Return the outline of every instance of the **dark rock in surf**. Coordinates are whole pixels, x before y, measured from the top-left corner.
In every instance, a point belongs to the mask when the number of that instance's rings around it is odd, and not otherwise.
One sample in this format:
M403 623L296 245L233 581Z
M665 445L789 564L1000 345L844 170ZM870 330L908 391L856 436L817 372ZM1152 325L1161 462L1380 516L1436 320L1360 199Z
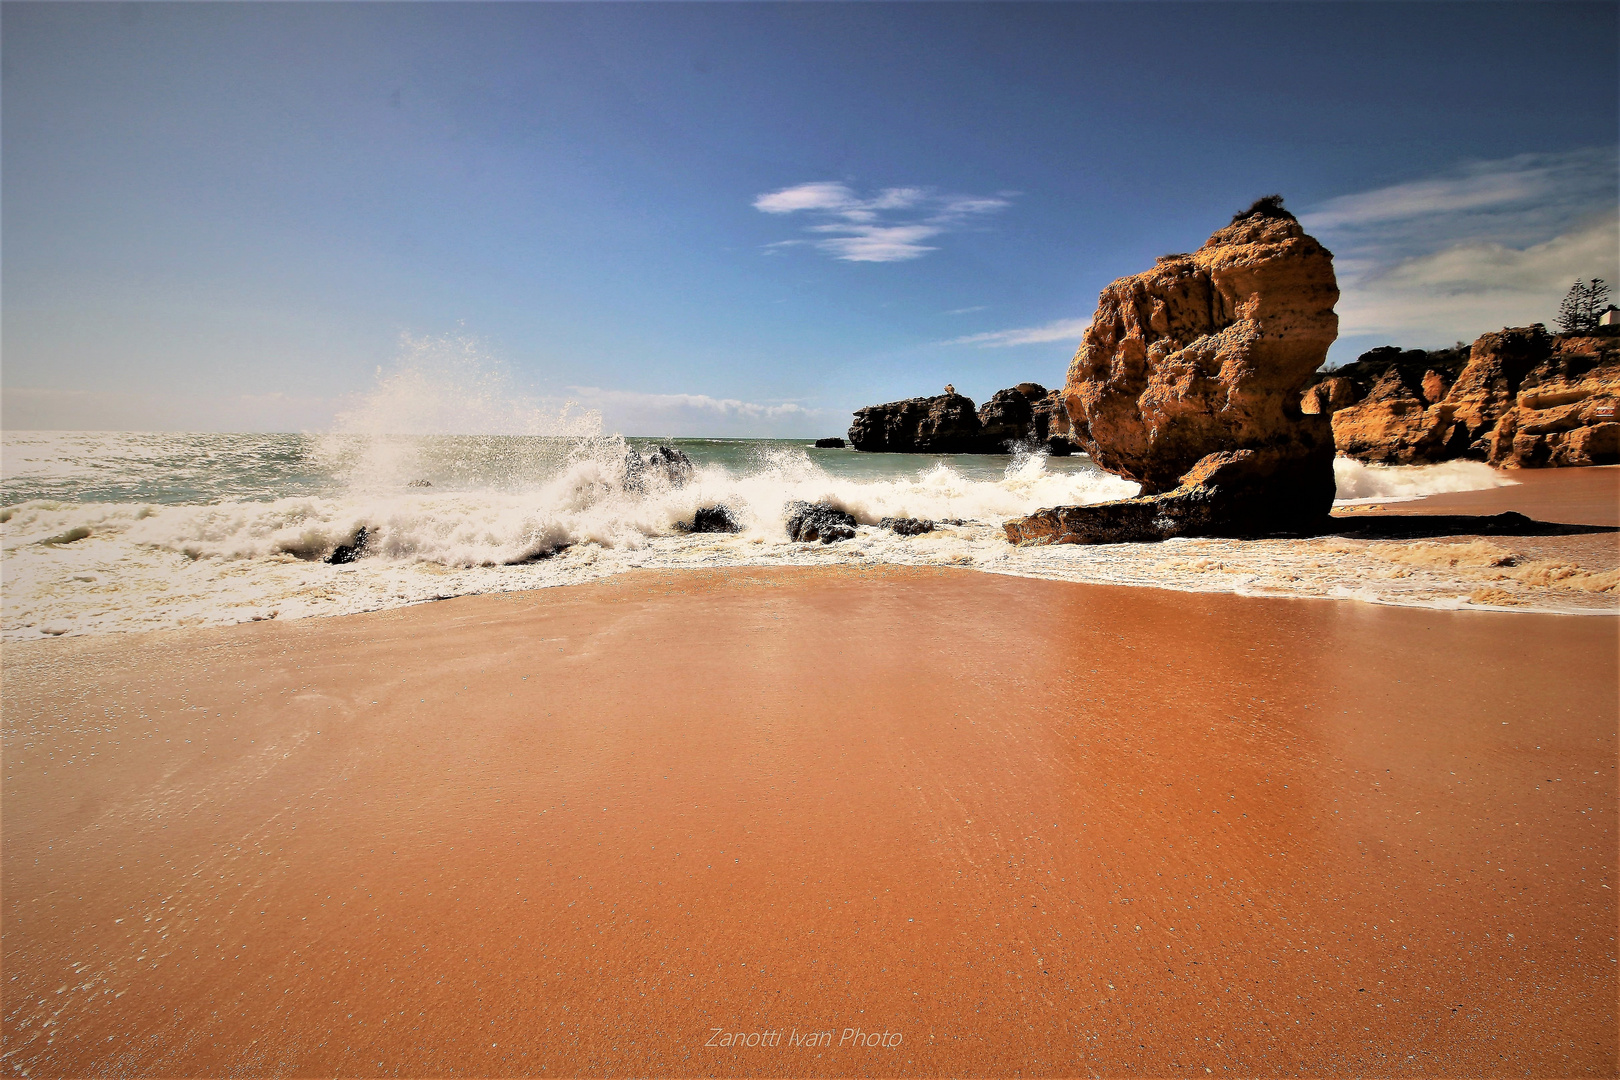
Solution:
M914 536L934 531L935 523L931 520L908 517L885 517L880 520L879 525L901 536Z
M351 563L362 557L365 553L368 541L368 529L363 526L358 529L353 540L350 544L341 544L336 547L326 561L330 564L339 565Z
M642 491L649 482L677 487L689 482L693 475L693 466L688 456L681 450L661 445L645 455L633 450L626 451L624 488L628 491Z
M814 448L822 449L837 448L841 449L846 447L846 443L844 439L840 437L832 437L815 440Z
M736 533L742 531L742 526L733 517L729 508L723 504L710 507L699 508L690 523L678 523L676 527L682 532L693 533Z
M810 504L802 502L792 502L786 508L789 516L786 525L789 539L799 542L812 542L819 541L824 544L854 538L855 517L827 503Z

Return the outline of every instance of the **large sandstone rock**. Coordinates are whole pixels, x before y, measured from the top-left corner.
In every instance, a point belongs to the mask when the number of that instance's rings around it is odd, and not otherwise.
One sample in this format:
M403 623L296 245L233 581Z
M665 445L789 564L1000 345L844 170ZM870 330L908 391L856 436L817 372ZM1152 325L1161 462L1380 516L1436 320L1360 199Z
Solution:
M1300 460L1304 476L1314 472L1331 485L1331 441L1327 423L1302 414L1299 397L1337 335L1337 289L1330 253L1306 234L1293 217L1281 210L1244 216L1213 235L1196 253L1161 257L1153 268L1105 288L1069 373L1064 395L1080 446L1102 467L1142 483L1145 495L1168 490L1206 454L1237 449L1271 449Z
M1276 200L1263 200L1191 254L1162 256L1150 271L1116 281L1105 290L1069 371L1064 396L1075 439L1099 466L1141 483L1143 496L1137 500L1049 511L1006 526L1014 542L1100 542L1182 535L1244 535L1303 526L1328 515L1334 495L1332 431L1326 417L1304 414L1300 398L1337 334L1337 287L1330 256Z

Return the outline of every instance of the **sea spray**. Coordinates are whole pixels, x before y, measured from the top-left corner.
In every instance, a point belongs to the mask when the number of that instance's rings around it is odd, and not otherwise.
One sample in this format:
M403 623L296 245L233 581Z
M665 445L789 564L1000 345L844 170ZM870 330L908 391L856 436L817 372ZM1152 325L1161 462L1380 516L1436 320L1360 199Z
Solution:
M1367 464L1347 457L1337 457L1335 461L1336 501L1339 505L1377 501L1403 501L1441 493L1477 490L1514 485L1516 481L1481 462L1457 460L1433 465L1397 467Z

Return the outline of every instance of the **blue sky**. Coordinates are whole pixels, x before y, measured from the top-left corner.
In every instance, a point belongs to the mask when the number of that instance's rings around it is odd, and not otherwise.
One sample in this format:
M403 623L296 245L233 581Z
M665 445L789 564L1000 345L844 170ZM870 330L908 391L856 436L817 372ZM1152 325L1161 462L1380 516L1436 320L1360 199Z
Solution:
M500 371L513 397L546 407L571 398L628 434L819 434L842 432L855 406L956 387L978 400L1019 380L1059 384L1101 287L1170 251L1191 250L1255 196L1277 191L1337 256L1343 328L1335 362L1375 345L1440 346L1509 324L1549 320L1573 277L1619 278L1620 5L1604 4L102 4L3 4L1 124L4 426L322 431L410 357L475 349Z

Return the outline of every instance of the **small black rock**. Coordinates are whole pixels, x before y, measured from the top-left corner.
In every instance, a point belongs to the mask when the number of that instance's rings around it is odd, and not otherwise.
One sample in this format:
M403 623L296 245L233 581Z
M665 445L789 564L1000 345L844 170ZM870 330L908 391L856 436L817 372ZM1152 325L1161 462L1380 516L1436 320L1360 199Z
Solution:
M817 439L814 444L815 448L846 448L846 441L840 437Z
M722 503L712 507L698 508L691 523L678 523L677 528L684 532L693 533L736 533L741 531L742 527L732 516L728 507Z
M365 554L368 538L368 530L363 525L357 532L352 543L338 545L326 561L331 564L341 565L354 562Z
M788 513L787 532L790 539L799 542L814 542L830 543L854 538L855 517L827 503L810 504L795 500L786 507Z
M935 523L931 520L908 517L897 518L891 517L885 517L879 521L880 527L886 528L901 536L914 536L934 531Z

